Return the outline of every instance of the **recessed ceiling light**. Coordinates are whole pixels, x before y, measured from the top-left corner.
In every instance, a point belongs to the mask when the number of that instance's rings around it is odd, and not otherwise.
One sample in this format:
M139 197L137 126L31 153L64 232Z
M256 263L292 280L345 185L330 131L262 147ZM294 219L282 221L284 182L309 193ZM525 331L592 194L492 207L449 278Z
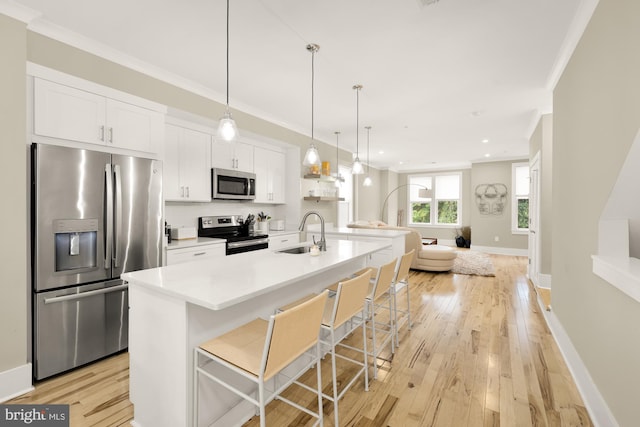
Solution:
M401 165L405 163L403 161L399 161L400 166Z
M482 144L483 143L485 144L489 142L489 139L486 139L486 138L482 140Z
M486 158L490 157L490 155L491 154L487 153L483 156Z
M384 152L385 151L381 150L377 153L382 154L384 154Z

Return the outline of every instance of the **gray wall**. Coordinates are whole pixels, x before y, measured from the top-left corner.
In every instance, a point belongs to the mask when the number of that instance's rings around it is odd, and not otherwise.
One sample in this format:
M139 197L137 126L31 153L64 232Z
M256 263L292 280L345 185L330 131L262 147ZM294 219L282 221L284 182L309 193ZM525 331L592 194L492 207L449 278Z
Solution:
M528 234L512 234L511 219L511 212L513 208L511 201L512 189L512 164L528 160L524 159L519 161L512 161L481 163L472 164L471 177L471 194L468 200L471 207L472 246L477 246L503 248L524 249L528 248ZM486 215L480 214L475 202L475 190L478 185L497 183L506 184L508 191L505 209L501 215ZM496 235L500 241L495 241Z
M597 253L598 221L640 124L640 52L638 48L640 4L637 0L600 0L593 16L554 91L553 142L553 229L552 248L553 310L620 426L637 425L640 418L640 362L640 304L622 293L592 273L591 255ZM629 196L637 198L637 193Z
M0 14L0 52L2 52L2 64L0 68L0 125L0 142L2 149L0 160L0 180L3 184L3 206L0 210L0 222L3 226L3 243L0 247L0 288L2 295L0 299L0 372L23 365L27 362L27 295L29 289L27 271L27 230L28 224L26 188L28 184L27 171L26 125L26 81L25 72L26 45L24 41L26 36L26 28L25 24Z

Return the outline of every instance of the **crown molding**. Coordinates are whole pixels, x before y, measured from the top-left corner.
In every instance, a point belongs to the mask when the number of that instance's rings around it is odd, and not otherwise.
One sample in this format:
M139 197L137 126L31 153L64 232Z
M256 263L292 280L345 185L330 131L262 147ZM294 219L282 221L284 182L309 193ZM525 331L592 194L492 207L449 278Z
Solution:
M41 12L35 10L19 4L14 1L10 0L0 0L0 13L22 22L29 24L33 20L41 16Z
M563 73L585 30L600 0L582 0L569 27L553 66L547 80L547 89L553 91Z

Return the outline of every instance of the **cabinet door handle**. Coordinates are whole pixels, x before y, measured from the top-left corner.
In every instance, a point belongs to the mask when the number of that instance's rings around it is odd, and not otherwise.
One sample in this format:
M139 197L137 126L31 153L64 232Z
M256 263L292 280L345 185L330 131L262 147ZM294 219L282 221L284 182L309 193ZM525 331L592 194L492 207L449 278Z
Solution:
M100 141L104 141L105 135L105 126L103 125L99 127L99 139Z
M112 143L113 143L113 129L111 126L109 129L109 142Z
M189 186L187 186L186 189L186 197L189 198Z
M197 252L199 253L194 253L194 256L199 256L204 255L207 253L205 252Z
M185 191L184 186L181 186L180 188L181 192L180 197L185 197Z

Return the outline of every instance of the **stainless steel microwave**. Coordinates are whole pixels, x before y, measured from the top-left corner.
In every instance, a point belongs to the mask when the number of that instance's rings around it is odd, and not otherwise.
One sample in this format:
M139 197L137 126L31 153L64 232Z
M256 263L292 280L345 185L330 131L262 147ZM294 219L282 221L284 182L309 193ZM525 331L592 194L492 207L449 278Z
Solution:
M212 182L212 199L242 200L251 200L255 199L255 190L256 174L241 171L213 168L211 176Z

